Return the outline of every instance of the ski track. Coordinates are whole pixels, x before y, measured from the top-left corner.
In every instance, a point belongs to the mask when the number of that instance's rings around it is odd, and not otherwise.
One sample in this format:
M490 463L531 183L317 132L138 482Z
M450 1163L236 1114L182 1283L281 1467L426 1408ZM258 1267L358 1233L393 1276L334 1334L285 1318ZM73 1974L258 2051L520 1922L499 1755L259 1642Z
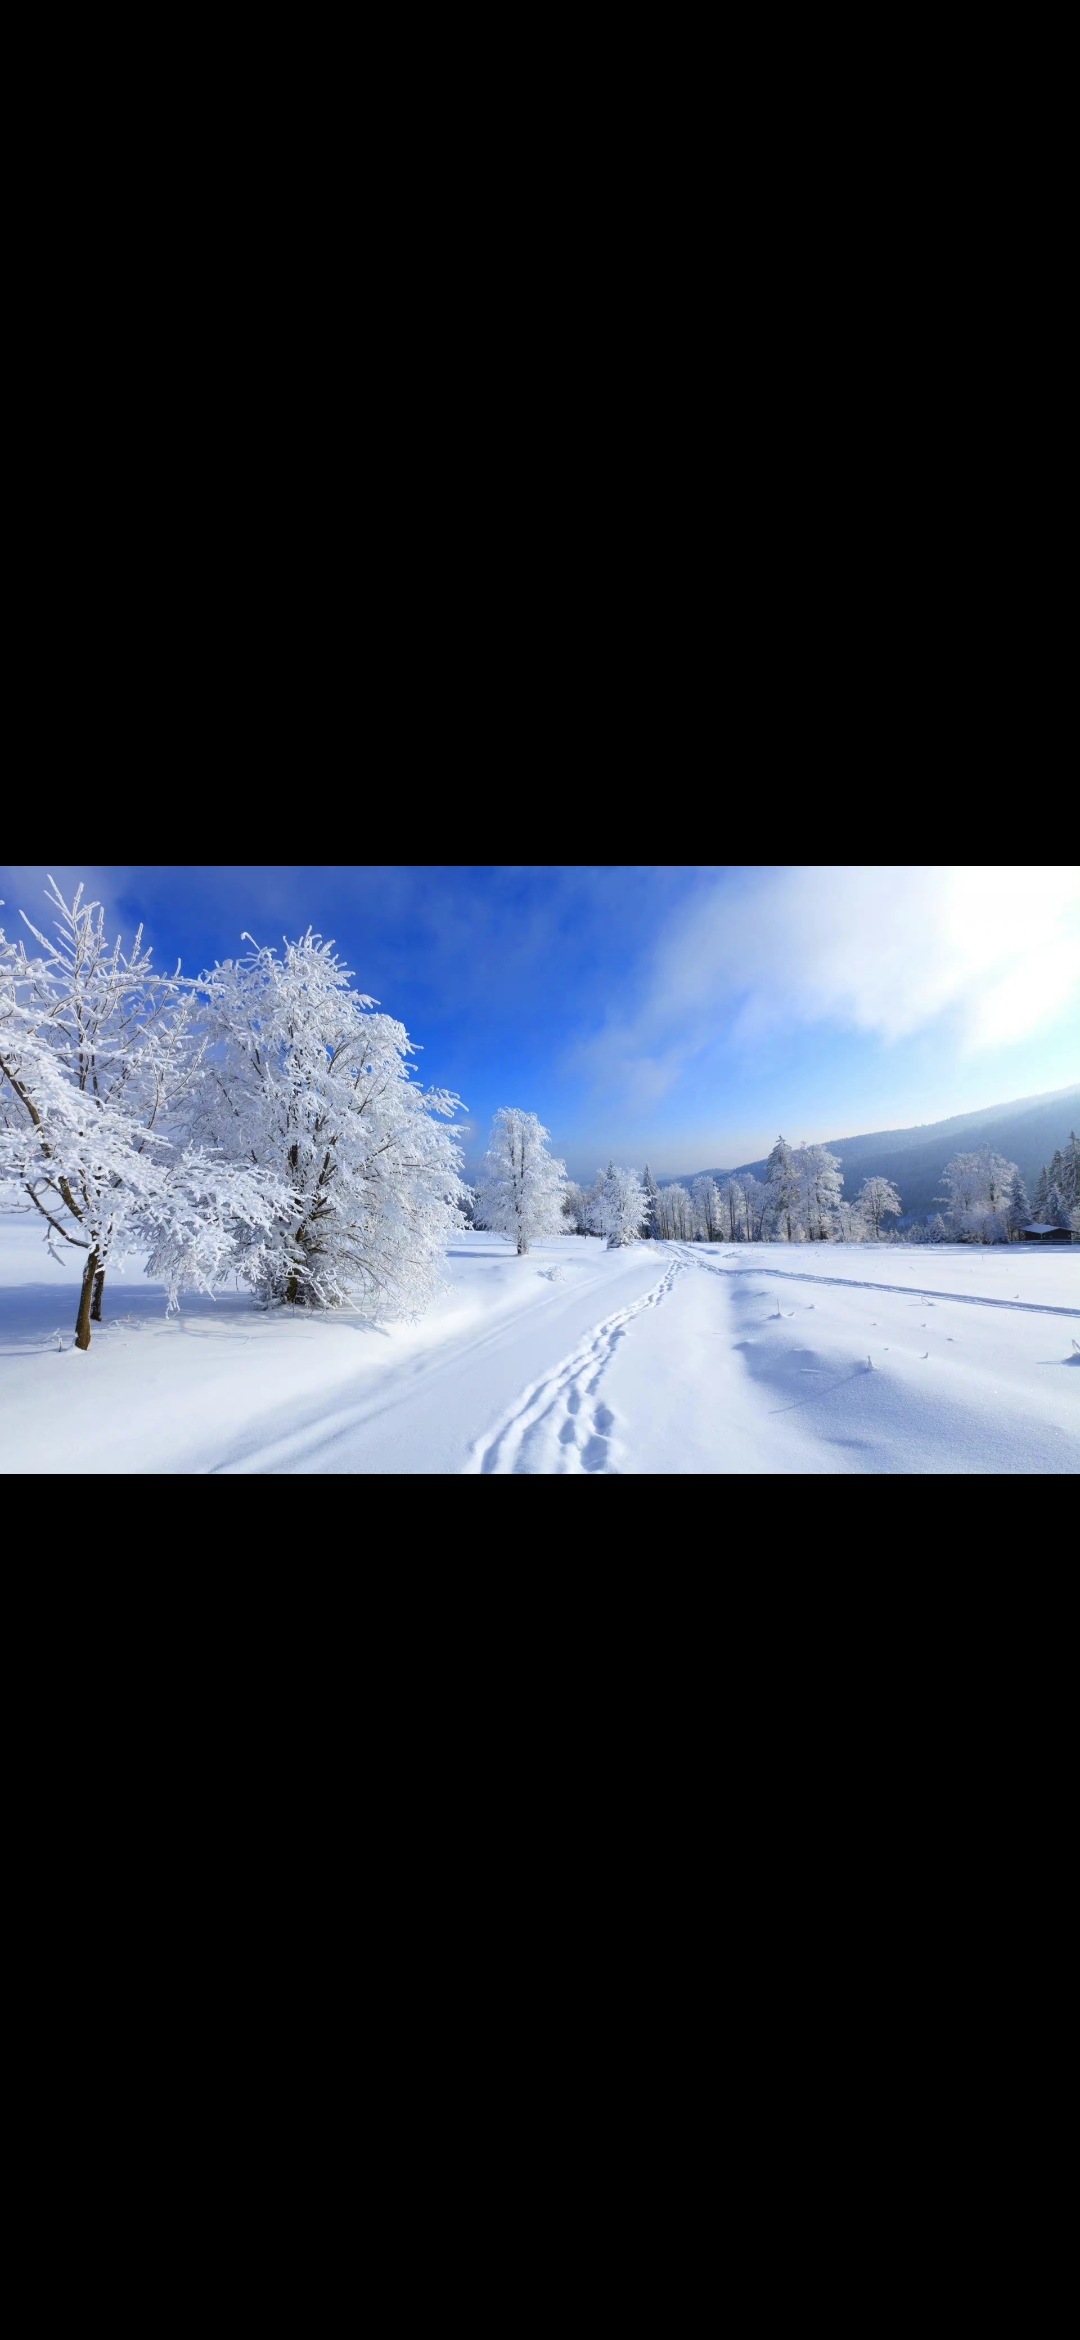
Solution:
M901 1287L861 1279L836 1278L799 1271L789 1271L760 1265L750 1268L726 1268L694 1256L693 1250L687 1247L694 1264L720 1276L764 1275L831 1286L841 1289L879 1291L910 1296L915 1292L921 1305L924 1298L919 1286L913 1283ZM945 1301L1010 1310L1014 1312L1035 1313L1074 1318L1080 1317L1080 1309L1000 1299L993 1296L939 1291L925 1295L927 1303Z
M618 1468L611 1456L618 1423L612 1410L599 1400L599 1386L606 1368L634 1318L663 1303L687 1263L677 1257L657 1284L646 1295L593 1328L574 1352L542 1380L527 1387L494 1427L474 1442L465 1469L466 1475L519 1474L568 1475L613 1474Z

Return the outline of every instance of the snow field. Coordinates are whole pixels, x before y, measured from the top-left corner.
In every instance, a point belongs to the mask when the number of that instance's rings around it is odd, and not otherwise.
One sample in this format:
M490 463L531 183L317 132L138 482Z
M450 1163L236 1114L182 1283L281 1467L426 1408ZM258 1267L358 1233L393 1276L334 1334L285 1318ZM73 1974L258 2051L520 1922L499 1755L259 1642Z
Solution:
M1080 1454L1080 1247L1047 1252L959 1247L636 1245L610 1252L594 1239L553 1237L519 1259L501 1237L470 1232L450 1246L447 1289L417 1324L376 1327L343 1312L259 1311L243 1290L183 1302L179 1317L165 1317L165 1293L130 1265L106 1284L105 1320L86 1355L71 1347L80 1259L55 1267L27 1219L0 1217L0 1467L17 1472L559 1475L1076 1473Z

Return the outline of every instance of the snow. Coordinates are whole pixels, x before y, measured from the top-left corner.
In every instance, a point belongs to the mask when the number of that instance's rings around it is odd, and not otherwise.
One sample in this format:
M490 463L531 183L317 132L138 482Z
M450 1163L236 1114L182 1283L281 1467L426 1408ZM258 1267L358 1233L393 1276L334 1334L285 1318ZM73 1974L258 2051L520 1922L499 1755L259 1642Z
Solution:
M129 1267L107 1278L103 1323L86 1355L72 1347L81 1257L54 1264L27 1218L0 1216L0 1465L9 1473L197 1474L215 1472L441 1474L1075 1473L1080 1462L1080 1248L637 1244L611 1251L595 1239L556 1236L519 1258L504 1238L471 1230L451 1242L447 1289L418 1323L378 1327L344 1311L260 1310L243 1289L185 1299L170 1320L165 1289Z

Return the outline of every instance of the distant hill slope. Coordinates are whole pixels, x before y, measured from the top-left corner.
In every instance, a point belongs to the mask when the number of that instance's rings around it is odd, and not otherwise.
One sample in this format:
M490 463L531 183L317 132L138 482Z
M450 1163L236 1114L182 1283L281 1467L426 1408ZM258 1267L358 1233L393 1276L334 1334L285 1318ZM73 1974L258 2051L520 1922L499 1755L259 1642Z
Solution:
M1021 1099L931 1124L827 1140L828 1149L840 1158L846 1199L852 1199L865 1176L878 1173L892 1180L901 1194L904 1216L919 1216L931 1210L943 1192L942 1173L952 1154L988 1146L1018 1164L1029 1190L1041 1167L1066 1143L1071 1129L1080 1127L1080 1085L1062 1091ZM705 1174L720 1179L748 1171L763 1179L766 1165L764 1159ZM785 1132L794 1146L800 1142L795 1129ZM680 1181L688 1186L699 1172L693 1172Z

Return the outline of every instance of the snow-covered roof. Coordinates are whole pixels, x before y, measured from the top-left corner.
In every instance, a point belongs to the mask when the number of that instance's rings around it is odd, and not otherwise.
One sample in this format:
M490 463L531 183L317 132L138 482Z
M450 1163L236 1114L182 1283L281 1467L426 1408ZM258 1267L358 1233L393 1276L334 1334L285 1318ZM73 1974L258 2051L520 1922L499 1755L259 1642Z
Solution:
M1047 1234L1067 1234L1070 1230L1039 1223L1034 1223L1023 1228L1024 1234L1042 1235Z

